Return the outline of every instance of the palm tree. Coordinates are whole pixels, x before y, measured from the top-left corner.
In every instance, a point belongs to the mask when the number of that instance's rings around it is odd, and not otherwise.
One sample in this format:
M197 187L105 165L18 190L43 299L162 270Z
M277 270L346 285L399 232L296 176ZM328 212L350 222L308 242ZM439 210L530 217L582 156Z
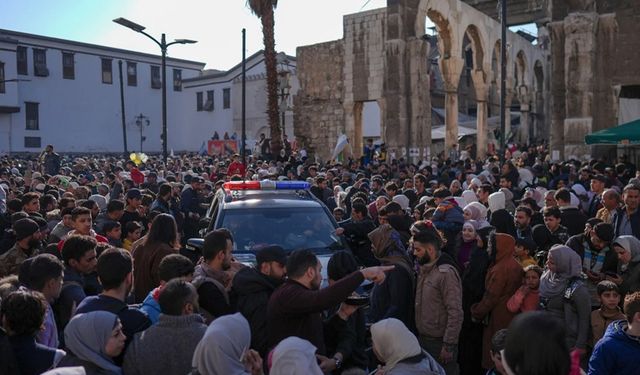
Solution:
M251 10L261 21L262 25L265 61L267 88L267 112L270 131L271 144L270 144L272 156L274 160L278 158L282 147L278 100L278 88L277 61L275 48L274 27L274 10L277 6L277 0L246 0L247 5Z

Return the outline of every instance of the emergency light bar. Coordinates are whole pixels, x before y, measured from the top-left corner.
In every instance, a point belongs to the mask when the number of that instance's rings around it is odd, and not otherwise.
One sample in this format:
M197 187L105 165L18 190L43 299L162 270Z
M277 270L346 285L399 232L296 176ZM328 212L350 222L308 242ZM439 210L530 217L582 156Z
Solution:
M308 190L310 186L309 182L299 181L280 181L265 180L261 181L233 181L224 183L223 186L224 190L234 191L239 190Z

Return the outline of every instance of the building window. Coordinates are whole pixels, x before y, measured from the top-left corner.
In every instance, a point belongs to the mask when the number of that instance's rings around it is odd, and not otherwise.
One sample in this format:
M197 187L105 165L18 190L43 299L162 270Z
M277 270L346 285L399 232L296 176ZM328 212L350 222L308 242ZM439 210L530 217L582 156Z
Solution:
M26 130L39 130L39 103L29 102L25 102L26 122Z
M204 110L207 111L213 111L214 109L214 91L212 90L206 91L207 95L206 101L204 105Z
M173 81L174 91L182 91L182 77L181 70L179 69L173 69Z
M201 92L197 92L196 95L196 102L197 100L196 106L196 110L198 111L202 111L203 109L203 93Z
M4 63L2 62L0 62L0 93L5 93L5 82Z
M63 72L63 78L66 79L75 79L75 69L74 54L69 52L62 52Z
M34 75L37 76L45 77L49 75L49 72L46 65L46 50L42 49L37 49L33 48L34 71Z
M230 94L230 88L226 88L224 89L223 90L223 108L226 109L230 108L230 99L231 101Z
M127 61L127 85L130 86L137 86L137 65L136 63Z
M28 75L27 49L27 47L19 46L17 48L17 68L18 74L23 75Z
M158 66L153 66L152 64L151 69L151 87L154 89L160 89L161 87L161 80L160 67Z
M102 83L108 84L112 84L113 83L112 70L112 60L110 59L103 58L101 59L102 71Z
M41 148L41 137L24 137L24 147L27 148Z

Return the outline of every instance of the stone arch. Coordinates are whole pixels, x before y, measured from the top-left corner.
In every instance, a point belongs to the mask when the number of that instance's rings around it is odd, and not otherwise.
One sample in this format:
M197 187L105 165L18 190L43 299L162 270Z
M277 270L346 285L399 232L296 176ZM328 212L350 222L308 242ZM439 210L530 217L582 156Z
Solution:
M471 23L466 29L465 34L471 43L471 47L473 51L473 70L483 70L483 66L485 51L485 47L483 43L482 35L478 27Z
M441 58L445 59L449 58L452 54L453 36L453 31L448 19L439 12L433 9L429 9L425 15L433 22L436 27L438 34L438 47L440 51Z

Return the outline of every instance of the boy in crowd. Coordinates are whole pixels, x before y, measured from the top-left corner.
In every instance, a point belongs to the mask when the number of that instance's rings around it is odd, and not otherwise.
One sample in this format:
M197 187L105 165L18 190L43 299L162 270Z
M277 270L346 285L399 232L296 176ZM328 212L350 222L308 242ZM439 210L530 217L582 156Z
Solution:
M603 336L608 327L613 321L626 319L619 306L621 297L617 284L605 279L597 284L597 294L601 304L600 308L592 312L591 317L592 345L594 346Z
M490 354L495 367L488 371L486 375L506 375L507 373L504 368L502 361L502 356L501 352L505 349L505 344L508 331L507 329L501 329L494 334L491 341L491 345Z

